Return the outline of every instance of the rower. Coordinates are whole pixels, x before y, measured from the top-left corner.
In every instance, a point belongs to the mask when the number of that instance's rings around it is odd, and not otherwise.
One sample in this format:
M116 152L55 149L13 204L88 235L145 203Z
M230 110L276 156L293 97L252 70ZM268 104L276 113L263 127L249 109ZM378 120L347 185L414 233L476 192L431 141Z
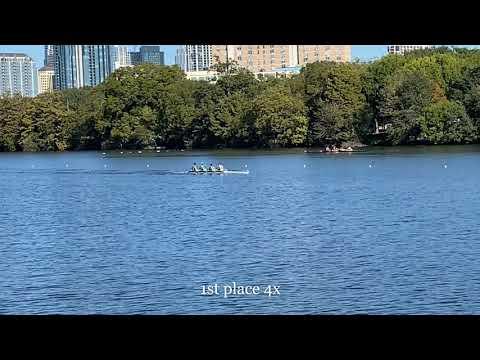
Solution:
M192 167L192 171L194 172L198 172L199 171L198 167L196 163L194 163Z
M216 169L211 162L209 169L207 169L211 172L215 172L216 170Z
M200 168L201 171L206 172L207 172L207 169L203 163L201 163Z
M224 171L224 168L222 164L218 164L217 169L217 171L222 172Z

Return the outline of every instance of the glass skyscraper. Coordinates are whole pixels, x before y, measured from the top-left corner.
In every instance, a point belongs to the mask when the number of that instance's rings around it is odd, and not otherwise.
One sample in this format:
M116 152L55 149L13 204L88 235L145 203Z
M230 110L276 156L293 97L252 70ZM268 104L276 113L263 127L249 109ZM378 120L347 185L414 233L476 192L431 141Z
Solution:
M129 53L130 57L130 61L132 65L140 65L142 62L141 56L140 52L136 52L134 51Z
M31 97L36 95L36 81L37 79L35 65L32 58L24 54L14 53L0 53L0 96L9 96L18 95Z
M115 45L111 47L112 49L112 61L114 65L114 70L124 67L127 67L131 65L130 57L130 53L128 51L128 46L124 45Z
M145 64L147 63L151 64L164 65L164 52L160 51L160 46L149 45L145 45L140 47L139 51L130 52L130 57L132 66L133 65Z
M160 46L141 46L140 48L140 52L141 58L143 63L147 63L160 65L164 65L164 53L160 50Z
M54 45L44 45L44 66L53 67L54 65Z
M71 88L79 88L87 86L95 86L103 82L114 70L114 64L112 60L112 50L110 45L54 45L55 89L61 90Z

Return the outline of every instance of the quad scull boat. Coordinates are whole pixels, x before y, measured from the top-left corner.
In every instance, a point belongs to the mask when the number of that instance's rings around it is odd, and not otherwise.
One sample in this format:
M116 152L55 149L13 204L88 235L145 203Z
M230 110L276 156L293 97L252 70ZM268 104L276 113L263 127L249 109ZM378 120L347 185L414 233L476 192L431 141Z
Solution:
M194 171L192 170L188 171L188 173L196 175L197 174L249 174L249 170L231 170L225 169L221 171Z

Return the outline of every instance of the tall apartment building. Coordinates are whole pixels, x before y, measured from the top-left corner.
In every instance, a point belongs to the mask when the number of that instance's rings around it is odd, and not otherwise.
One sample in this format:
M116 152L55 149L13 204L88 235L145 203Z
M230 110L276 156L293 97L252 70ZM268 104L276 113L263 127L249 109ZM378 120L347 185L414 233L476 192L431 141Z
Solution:
M45 66L38 70L38 94L50 92L52 92L54 88L54 71L53 67Z
M54 45L44 45L44 66L53 67L54 65Z
M0 53L0 96L7 96L18 95L31 97L36 95L36 74L35 65L32 58L24 54L18 53Z
M283 68L298 65L298 45L213 45L212 51L214 62L226 62L227 57L229 61L235 61L239 66L247 69L255 73L270 71L274 68Z
M416 50L431 48L433 46L431 45L388 45L387 50L388 53L391 54L403 55L404 53L409 51Z
M112 53L111 55L114 69L115 70L119 69L119 68L131 66L130 55L129 51L128 50L128 46L124 45L115 45L111 47Z
M139 51L130 52L131 65L147 64L147 63L151 64L164 65L164 52L160 50L160 46L154 45L145 45L140 47Z
M216 63L225 63L227 60L236 62L239 66L247 69L255 73L270 72L274 69L295 67L304 65L308 63L319 61L349 62L351 59L351 45L184 45L177 49L176 63L186 72L206 70Z
M70 88L80 88L86 86L95 86L103 82L114 70L114 66L111 55L112 51L110 45L54 45L54 52L55 62L54 66L55 74L54 88L60 90Z
M351 62L351 45L298 45L298 65L304 65L308 63L323 61L344 62Z
M177 50L176 59L176 64L180 66L185 72L198 71L206 70L210 68L213 64L213 60L212 55L213 45L183 45Z

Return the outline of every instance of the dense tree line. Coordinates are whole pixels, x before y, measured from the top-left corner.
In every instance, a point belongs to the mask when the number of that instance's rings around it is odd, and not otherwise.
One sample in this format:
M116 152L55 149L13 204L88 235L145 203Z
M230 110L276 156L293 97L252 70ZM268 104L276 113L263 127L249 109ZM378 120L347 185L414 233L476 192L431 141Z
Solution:
M453 144L478 142L480 135L480 50L437 48L412 52L403 56L389 55L370 63L353 63L343 64L328 62L308 64L299 75L288 78L268 78L256 79L252 73L234 66L219 66L225 73L214 83L187 80L183 72L176 66L141 65L117 70L102 84L94 88L75 89L40 95L34 98L6 97L0 99L0 151L57 151L83 149L142 148L163 146L168 148L201 147L281 147L339 145L350 143L381 144Z

